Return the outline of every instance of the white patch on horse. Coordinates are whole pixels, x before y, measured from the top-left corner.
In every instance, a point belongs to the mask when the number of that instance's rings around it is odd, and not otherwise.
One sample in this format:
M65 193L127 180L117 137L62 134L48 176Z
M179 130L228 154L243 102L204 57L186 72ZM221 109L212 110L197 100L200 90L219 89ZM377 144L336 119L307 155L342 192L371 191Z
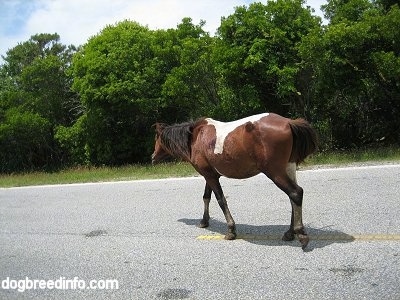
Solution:
M297 184L296 173L296 163L288 163L286 170L289 177L293 182Z
M260 114L251 116L245 118L230 122L222 122L208 118L206 120L209 125L213 125L215 127L216 133L216 141L214 151L215 154L222 154L224 145L225 137L226 139L227 135L238 127L250 121L251 122L253 123L260 120L260 119L269 115L268 113L262 113L264 114Z

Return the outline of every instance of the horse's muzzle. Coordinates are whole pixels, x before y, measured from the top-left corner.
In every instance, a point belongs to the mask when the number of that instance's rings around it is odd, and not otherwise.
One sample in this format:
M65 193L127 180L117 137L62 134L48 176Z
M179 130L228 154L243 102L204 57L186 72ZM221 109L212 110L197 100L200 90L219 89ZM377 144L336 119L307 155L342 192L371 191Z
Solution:
M153 165L158 163L158 159L157 161L156 156L154 152L151 156L151 161L152 165Z
M163 162L164 162L171 157L167 152L154 152L151 156L151 160L153 165L156 164Z

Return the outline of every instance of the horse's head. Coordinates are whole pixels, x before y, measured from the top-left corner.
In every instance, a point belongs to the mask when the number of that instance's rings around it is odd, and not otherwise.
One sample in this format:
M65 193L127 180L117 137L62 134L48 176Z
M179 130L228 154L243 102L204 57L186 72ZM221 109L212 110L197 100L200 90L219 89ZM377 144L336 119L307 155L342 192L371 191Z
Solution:
M153 126L155 126L156 135L155 136L155 145L153 154L151 156L152 162L153 164L158 163L162 161L171 156L171 155L164 147L161 140L161 136L162 132L166 126L166 125L161 123L157 123Z

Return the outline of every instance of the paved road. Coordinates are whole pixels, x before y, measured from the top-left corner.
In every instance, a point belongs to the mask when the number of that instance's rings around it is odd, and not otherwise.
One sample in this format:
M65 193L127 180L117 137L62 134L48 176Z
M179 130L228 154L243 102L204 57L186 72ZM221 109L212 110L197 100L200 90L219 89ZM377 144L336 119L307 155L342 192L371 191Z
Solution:
M400 165L298 171L298 180L305 190L304 215L305 224L312 238L307 252L303 252L297 241L286 243L278 239L289 224L290 206L287 197L262 175L246 180L221 180L239 233L244 239L225 241L217 238L226 231L222 213L214 200L211 206L211 228L203 229L195 227L202 212L203 178L145 181L0 189L0 281L4 285L26 284L27 280L85 280L86 284L92 280L117 279L119 284L119 290L81 290L39 289L22 292L0 288L0 299L28 299L38 297L44 299L298 299L400 299Z

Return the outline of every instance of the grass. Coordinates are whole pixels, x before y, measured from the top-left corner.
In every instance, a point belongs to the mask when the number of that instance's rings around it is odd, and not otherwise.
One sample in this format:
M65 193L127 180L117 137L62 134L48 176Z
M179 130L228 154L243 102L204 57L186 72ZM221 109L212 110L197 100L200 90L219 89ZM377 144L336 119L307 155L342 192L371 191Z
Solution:
M65 184L74 183L117 181L164 178L194 176L198 175L190 164L182 162L176 163L168 163L156 165L134 165L119 167L87 167L73 168L51 173L47 172L35 172L20 174L9 174L11 175L0 174L0 187L12 187L38 185ZM400 162L400 148L382 148L378 149L372 149L352 151L338 151L326 153L321 152L308 159L304 165L305 168L317 165L346 165L354 163L359 163L372 162L376 163L389 162Z
M314 165L339 165L355 163L372 162L378 163L388 161L400 162L400 148L390 147L385 148L366 149L351 151L344 151L320 152L313 156L308 162Z
M94 182L117 181L123 181L145 179L152 179L174 177L183 177L197 175L191 164L180 162L178 163L171 163L159 164L154 166L150 165L133 165L118 167L85 167L73 168L51 173L45 172L34 172L18 174L0 174L0 187L13 187L35 185L42 185L61 184Z

